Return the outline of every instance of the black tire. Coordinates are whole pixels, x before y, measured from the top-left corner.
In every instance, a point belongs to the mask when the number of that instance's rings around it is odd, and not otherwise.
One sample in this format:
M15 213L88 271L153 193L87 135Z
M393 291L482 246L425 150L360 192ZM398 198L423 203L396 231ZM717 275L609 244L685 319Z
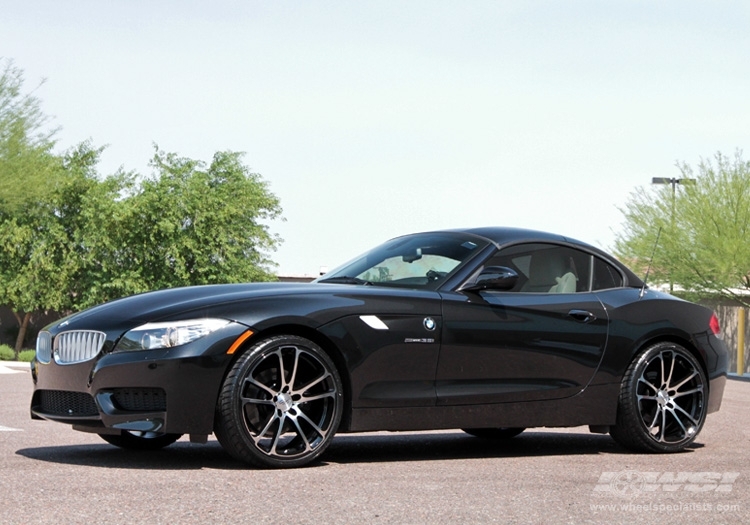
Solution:
M316 460L330 444L341 420L343 408L343 387L338 371L329 356L315 343L297 336L277 336L259 342L242 355L230 369L218 398L215 426L216 437L227 452L237 459L263 468L290 468L304 466Z
M620 445L633 451L669 453L683 450L695 440L705 422L708 391L708 384L702 367L692 353L678 344L664 342L653 345L642 352L628 367L622 381L618 404L616 425L610 428L610 434Z
M526 428L508 428L502 427L500 428L479 428L461 429L465 432L473 436L484 439L497 440L504 440L512 438L522 433Z
M135 450L159 450L172 444L180 438L182 434L171 434L148 432L136 432L124 431L120 434L99 434L102 439L113 445L124 449Z

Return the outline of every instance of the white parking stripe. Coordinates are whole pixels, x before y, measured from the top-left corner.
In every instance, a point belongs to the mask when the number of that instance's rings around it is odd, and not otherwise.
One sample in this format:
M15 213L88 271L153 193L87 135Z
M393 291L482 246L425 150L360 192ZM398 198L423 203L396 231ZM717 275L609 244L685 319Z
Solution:
M19 429L7 427L0 425L0 432L9 432L22 431L22 429Z

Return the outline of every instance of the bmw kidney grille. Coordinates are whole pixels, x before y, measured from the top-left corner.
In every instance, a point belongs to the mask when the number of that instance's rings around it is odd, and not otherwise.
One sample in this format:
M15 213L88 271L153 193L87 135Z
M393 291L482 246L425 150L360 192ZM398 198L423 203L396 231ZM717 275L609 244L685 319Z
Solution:
M74 364L90 360L97 356L102 348L106 338L106 334L102 332L81 330L79 331L69 331L58 334L54 339L54 352L55 361L59 364Z

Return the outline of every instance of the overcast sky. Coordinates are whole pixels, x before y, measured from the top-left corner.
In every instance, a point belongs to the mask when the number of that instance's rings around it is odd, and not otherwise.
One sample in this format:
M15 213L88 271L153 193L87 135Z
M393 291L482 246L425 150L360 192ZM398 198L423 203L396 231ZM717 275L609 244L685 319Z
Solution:
M61 149L87 139L107 147L100 169L107 174L121 167L147 174L154 143L168 152L209 161L216 150L246 151L245 163L280 197L286 221L270 225L285 241L273 256L283 274L316 274L321 266L332 267L389 238L414 231L471 226L506 225L554 231L609 249L622 222L621 208L636 187L648 185L652 177L678 177L677 160L694 165L720 151L729 155L750 145L750 2L645 0L641 1L290 1L28 0L21 2L2 0L0 54L24 70L29 90L43 78L48 80L37 92L45 110L61 128Z

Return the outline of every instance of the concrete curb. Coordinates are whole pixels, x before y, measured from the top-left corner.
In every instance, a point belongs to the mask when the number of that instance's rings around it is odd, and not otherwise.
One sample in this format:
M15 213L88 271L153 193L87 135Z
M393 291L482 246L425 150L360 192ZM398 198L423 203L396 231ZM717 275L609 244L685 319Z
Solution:
M30 367L30 363L26 362L10 361L0 361L0 366L3 366L13 368L22 368L29 369Z
M22 373L26 371L30 371L30 367L29 363L24 362L10 361L0 361L0 374L7 374Z

